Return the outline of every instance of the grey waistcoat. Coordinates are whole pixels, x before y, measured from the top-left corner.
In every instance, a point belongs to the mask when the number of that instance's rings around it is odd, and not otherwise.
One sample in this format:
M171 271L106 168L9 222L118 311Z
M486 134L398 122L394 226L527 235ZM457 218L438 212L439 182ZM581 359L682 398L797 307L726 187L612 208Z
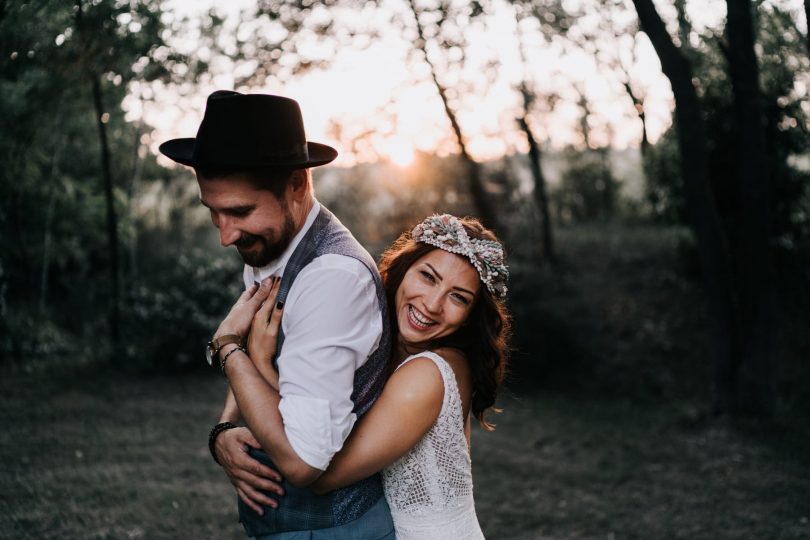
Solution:
M353 391L351 398L354 404L353 411L359 418L367 411L380 394L385 381L384 372L390 355L391 339L385 295L380 276L374 261L367 252L331 212L322 206L318 216L295 250L285 267L277 300L284 301L293 282L300 271L315 258L327 254L337 254L352 257L363 263L372 275L382 318L382 335L379 346L371 355L363 366L355 372ZM360 517L383 496L381 480L378 474L364 480L321 496L315 495L307 488L297 488L284 481L285 495L279 498L279 507L275 509L264 506L264 516L259 516L239 499L239 517L248 535L252 537L281 532L320 529L342 525ZM265 452L251 450L251 455L266 464L275 468ZM283 331L279 339L277 353L281 352L284 342Z

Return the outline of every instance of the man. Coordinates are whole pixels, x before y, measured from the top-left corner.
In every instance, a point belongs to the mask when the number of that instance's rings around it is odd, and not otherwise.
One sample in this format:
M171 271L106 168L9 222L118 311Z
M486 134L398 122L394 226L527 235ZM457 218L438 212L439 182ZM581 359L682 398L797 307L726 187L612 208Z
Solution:
M276 365L279 371L279 394L272 392L243 350L246 335L220 328L208 348L209 361L228 363L229 391L219 423L208 438L213 457L223 468L238 493L240 518L249 536L264 539L319 538L394 538L393 526L378 475L320 497L305 488L326 469L333 455L340 449L356 421L369 408L382 389L391 342L383 289L374 261L340 222L315 199L309 168L332 162L338 153L328 146L306 141L300 109L295 101L277 96L218 91L209 96L197 137L167 141L159 150L178 163L194 167L200 189L200 200L209 210L224 247L234 245L245 262L246 302L255 283L263 283L251 301L257 302L268 296L270 277L282 278L277 299L284 308ZM269 497L269 492L280 493L274 468L283 475L283 497ZM241 416L248 427L235 427Z

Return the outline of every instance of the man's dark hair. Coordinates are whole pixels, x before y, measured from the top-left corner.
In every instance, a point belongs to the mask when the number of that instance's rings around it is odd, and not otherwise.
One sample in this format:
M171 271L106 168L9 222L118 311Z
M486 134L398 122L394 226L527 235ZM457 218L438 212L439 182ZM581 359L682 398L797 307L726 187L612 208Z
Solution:
M205 179L210 179L226 177L236 175L243 175L249 179L256 188L271 191L276 198L281 198L287 186L290 182L295 169L271 167L252 167L248 168L242 167L214 166L199 166L195 168L198 177Z

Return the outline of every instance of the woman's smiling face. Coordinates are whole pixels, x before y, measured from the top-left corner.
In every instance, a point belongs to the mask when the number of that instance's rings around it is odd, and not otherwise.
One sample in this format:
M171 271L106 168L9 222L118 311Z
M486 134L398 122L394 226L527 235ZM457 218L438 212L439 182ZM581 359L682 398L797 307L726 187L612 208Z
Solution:
M474 267L463 257L437 248L429 252L415 262L407 271L395 295L395 304L400 343L408 349L424 346L439 338L448 336L460 328L466 321L479 294L480 282L478 274Z

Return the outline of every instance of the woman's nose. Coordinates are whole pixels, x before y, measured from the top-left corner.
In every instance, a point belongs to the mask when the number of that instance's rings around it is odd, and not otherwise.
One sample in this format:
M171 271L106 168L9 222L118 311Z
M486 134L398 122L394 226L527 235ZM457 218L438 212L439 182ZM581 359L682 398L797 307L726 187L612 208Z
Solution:
M442 295L440 291L434 290L424 295L424 303L426 310L432 313L438 313L441 309L441 301Z

